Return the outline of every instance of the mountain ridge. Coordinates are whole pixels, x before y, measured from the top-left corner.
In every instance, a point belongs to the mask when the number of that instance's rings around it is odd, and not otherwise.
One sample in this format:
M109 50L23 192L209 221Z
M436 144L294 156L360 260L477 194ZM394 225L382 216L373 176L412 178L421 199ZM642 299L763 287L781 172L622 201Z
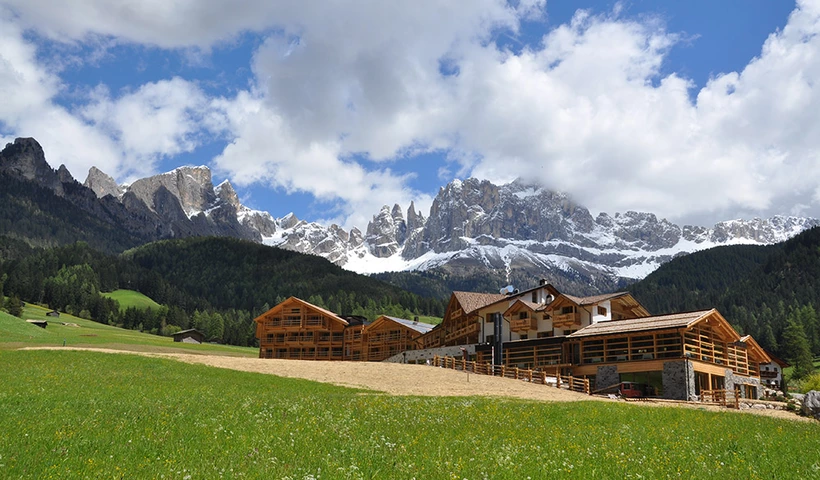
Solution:
M300 220L292 213L279 217L243 205L229 180L215 186L208 166L186 166L121 185L96 167L91 168L83 185L76 182L63 165L56 172L46 163L45 154L36 140L20 138L0 152L0 172L41 185L85 211L145 241L208 235L235 237L321 257L357 273L442 270L447 277L462 278L477 275L490 275L494 282L523 284L544 277L559 287L585 294L612 291L643 277L676 256L721 245L778 243L820 223L816 218L782 216L720 222L710 228L688 225L680 226L647 212L601 213L594 217L587 208L574 202L564 193L547 190L519 179L504 186L473 178L453 181L439 189L426 217L412 202L406 211L398 204L383 206L363 230Z

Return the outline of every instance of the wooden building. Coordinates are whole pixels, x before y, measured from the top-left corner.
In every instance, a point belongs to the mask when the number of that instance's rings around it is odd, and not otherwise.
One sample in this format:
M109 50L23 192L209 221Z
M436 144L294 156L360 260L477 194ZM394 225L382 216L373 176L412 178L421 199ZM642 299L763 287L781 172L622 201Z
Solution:
M382 315L365 328L365 339L364 343L368 361L381 361L402 352L417 349L420 344L418 340L420 336L431 331L435 326L430 324Z
M256 335L260 342L260 358L300 359L305 360L339 360L361 358L363 354L362 342L364 322L356 321L357 317L344 318L334 313L295 297L291 297L254 319L257 324Z
M572 376L594 377L596 389L603 389L627 380L652 385L660 396L671 399L688 400L712 391L738 391L743 398L759 398L762 394L759 365L771 362L771 357L750 337L741 337L716 309L701 311L601 322L590 325L569 335L563 345L564 363L570 365Z
M195 329L189 329L185 330L182 330L173 334L172 334L174 342L190 343L195 344L200 344L205 341L205 337L203 333Z

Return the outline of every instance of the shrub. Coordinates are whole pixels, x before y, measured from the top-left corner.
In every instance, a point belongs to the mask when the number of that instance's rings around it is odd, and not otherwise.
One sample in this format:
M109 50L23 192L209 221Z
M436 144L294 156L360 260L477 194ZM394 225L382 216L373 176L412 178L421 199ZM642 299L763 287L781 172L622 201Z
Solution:
M800 393L806 393L812 390L820 391L820 372L811 375L805 378L800 384Z

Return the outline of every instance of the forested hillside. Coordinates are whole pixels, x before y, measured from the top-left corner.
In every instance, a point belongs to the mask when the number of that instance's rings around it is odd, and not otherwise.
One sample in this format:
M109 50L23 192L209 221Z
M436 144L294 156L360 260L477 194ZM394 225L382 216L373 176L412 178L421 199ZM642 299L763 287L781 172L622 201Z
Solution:
M820 228L813 228L784 243L770 246L726 246L692 254L671 261L628 289L654 314L716 307L741 333L750 334L765 348L795 364L802 355L804 363L807 356L820 355L820 320L817 313L820 309Z
M83 243L48 249L33 249L17 241L0 237L0 252L8 252L8 256L0 257L0 291L15 299L46 304L53 308L102 322L164 334L180 329L195 327L205 332L211 339L239 345L253 344L253 318L288 296L297 296L341 314L361 315L374 319L379 313L408 318L414 315L441 315L445 304L442 300L423 298L377 280L343 270L321 258L227 238L194 238L158 242L140 247L118 256L100 252ZM100 295L121 288L135 290L148 296L164 306L157 311L130 308L120 312L118 302Z
M117 253L148 241L127 233L121 226L108 223L86 212L62 197L55 195L53 191L31 182L23 181L0 172L0 235L25 240L28 244L41 247L52 247L70 244L82 240L99 251Z

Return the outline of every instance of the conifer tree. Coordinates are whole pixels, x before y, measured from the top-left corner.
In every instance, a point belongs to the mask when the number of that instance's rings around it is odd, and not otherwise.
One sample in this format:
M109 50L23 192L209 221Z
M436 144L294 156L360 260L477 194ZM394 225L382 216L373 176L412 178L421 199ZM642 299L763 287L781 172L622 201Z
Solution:
M813 369L813 362L809 343L802 325L796 318L797 314L794 310L788 318L786 327L783 332L782 345L783 350L786 354L786 357L794 367L792 377L796 379L800 379L812 373Z

